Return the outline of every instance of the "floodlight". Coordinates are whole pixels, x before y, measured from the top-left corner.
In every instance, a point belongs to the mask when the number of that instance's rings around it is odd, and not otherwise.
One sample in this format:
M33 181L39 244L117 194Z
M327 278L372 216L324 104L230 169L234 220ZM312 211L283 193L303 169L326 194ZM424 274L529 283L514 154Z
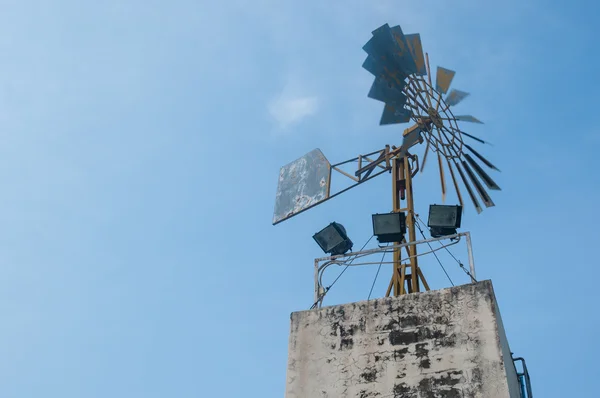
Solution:
M333 222L314 235L313 238L319 245L324 252L333 255L337 255L344 254L352 249L353 243L347 236L345 228L340 224L336 222Z
M431 236L435 238L445 236L452 235L457 233L457 228L460 228L462 212L462 206L458 205L430 205L428 222L428 226L430 229Z
M402 242L406 228L406 216L404 212L392 212L394 213L378 214L372 214L373 229L373 233L377 238L380 243L387 243Z

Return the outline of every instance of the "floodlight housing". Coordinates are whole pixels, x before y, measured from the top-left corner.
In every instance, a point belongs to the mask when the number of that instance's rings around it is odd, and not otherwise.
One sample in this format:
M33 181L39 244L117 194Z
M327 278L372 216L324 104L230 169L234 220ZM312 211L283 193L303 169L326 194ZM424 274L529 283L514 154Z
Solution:
M353 248L353 243L349 238L344 227L340 224L336 222L333 222L314 235L313 238L325 253L336 255L344 254Z
M462 210L462 206L458 205L430 205L428 222L428 226L430 229L431 236L435 238L445 236L452 235L457 233L457 228L460 228L461 224Z
M391 212L393 213L377 214L372 214L373 229L373 233L377 238L380 243L387 243L402 242L406 229L406 214L403 212Z

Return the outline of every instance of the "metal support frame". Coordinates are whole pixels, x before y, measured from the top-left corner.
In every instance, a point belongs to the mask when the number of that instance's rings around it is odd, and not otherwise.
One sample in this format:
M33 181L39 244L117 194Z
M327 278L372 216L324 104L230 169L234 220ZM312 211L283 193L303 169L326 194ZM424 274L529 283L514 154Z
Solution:
M416 161L416 156L407 155L403 157L397 157L393 159L392 174L392 186L393 208L393 212L406 212L406 221L408 233L408 241L404 237L404 242L416 242L414 202L412 184L412 177L417 170L413 170L411 166L410 160ZM392 292L394 296L398 296L409 293L421 292L421 283L428 292L430 289L424 276L418 266L418 258L416 252L416 245L406 246L409 264L402 262L402 254L399 248L394 251L394 266L391 280L386 293L386 297L389 297ZM402 200L406 200L406 207L402 207ZM410 274L407 274L407 268L410 268ZM398 245L403 242L397 242Z
M475 276L475 267L472 247L471 246L471 237L469 232L463 232L443 237L398 243L393 245L333 256L317 258L314 261L314 305L320 307L327 291L320 282L320 278L324 268L332 264L343 265L351 265L347 263L354 261L354 259L375 254L380 254L384 252L390 252L395 253L404 250L408 253L413 253L412 256L408 255L405 261L418 257L429 254L430 252L417 253L416 246L422 244L445 240L449 240L455 242L452 244L458 244L463 236L467 246L470 274ZM371 265L380 264L380 260L376 262L353 262L351 266ZM397 264L395 261L391 263L396 273L397 271ZM418 273L423 281L421 270L418 268ZM476 283L475 279L471 278L470 283ZM444 246L434 250L442 250ZM413 246L413 250L409 249Z

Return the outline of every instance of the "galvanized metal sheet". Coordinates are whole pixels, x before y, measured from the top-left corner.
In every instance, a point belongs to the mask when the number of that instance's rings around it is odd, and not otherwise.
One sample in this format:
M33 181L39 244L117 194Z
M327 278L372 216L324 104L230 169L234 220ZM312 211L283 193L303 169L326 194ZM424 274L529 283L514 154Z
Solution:
M417 75L424 76L427 74L424 55L422 47L421 39L419 34L406 34L405 37L411 54L416 66Z
M396 46L393 50L398 65L403 72L407 75L412 74L417 72L417 68L416 64L409 47L405 35L404 35L400 26L396 26L391 28L391 30L396 42Z
M376 77L383 75L384 71L383 67L374 57L369 55L365 60L363 63L362 67L372 74Z
M411 112L399 105L397 106L393 103L386 103L380 122L380 125L386 125L391 124L404 123L408 122L411 118Z
M372 57L369 55L363 64L363 68L364 68L375 76L376 76L376 79L380 78L384 80L392 88L400 92L403 90L406 84L405 80L406 76L401 73L397 71L391 71L386 67L379 63ZM377 82L373 83L377 85Z
M460 116L455 116L455 119L461 121L469 122L474 123L483 124L483 122L473 116L469 115L458 115Z
M330 174L330 164L319 149L315 149L302 157L287 165L281 168L280 172L273 220L274 225L289 218L298 213L327 199L329 190L328 186Z
M375 79L371 88L368 94L368 97L377 100L388 103L388 102L392 102L403 105L406 103L407 98L400 90L396 89L394 84L392 82L388 82L385 78L380 77Z
M494 190L502 190L497 184L475 161L469 154L465 153L464 156L465 158L484 182L489 189Z
M478 200L471 187L462 169L461 168L459 163L454 162L454 163L467 190L470 198L478 214L480 214L483 210L480 205Z
M452 89L446 98L445 101L449 106L454 106L461 102L461 101L469 95L469 93L454 89Z
M373 35L369 41L363 46L363 50L369 55L383 65L387 63L391 70L393 66L393 49L395 45L395 39L388 24L386 24L373 31Z
M446 162L448 166L455 190L461 207L464 208L464 204L460 188L459 187L454 170L451 163L450 159L446 158Z
M489 195L485 190L469 166L465 160L461 161L461 162L464 169L474 185L476 190L480 196L484 203L486 207L491 207L495 206L494 202Z
M407 76L400 70L393 70L391 71L386 68L384 74L382 75L388 83L392 84L393 88L399 91L402 91L406 85L406 81L405 80Z
M501 171L482 155L470 146L466 144L463 143L464 146L470 151L478 158L487 166L494 170Z
M446 94L448 91L454 76L456 72L442 67L438 66L436 76L436 90L441 93Z
M410 74L416 72L416 67L404 36L401 31L400 27L396 27L396 32L393 32L389 25L386 24L373 31L373 37L363 46L363 50L377 62L377 69L383 69L386 76L398 78L402 80ZM371 70L375 69L375 65L371 65Z
M460 134L464 135L470 138L483 144L487 144L485 143L487 142L477 137L467 133L463 131L461 131Z
M372 36L376 36L381 33L384 32L389 32L390 30L389 24L386 23L377 28L371 32L372 34Z

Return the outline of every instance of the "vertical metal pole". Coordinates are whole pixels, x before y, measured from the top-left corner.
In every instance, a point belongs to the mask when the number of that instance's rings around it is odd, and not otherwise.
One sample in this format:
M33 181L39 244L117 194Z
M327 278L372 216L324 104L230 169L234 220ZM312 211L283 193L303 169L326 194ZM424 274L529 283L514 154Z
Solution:
M526 395L525 384L525 376L520 374L518 375L519 379L519 383L521 388L521 396L524 398L528 397L527 393Z
M476 276L474 262L472 247L471 240L470 232L466 232L465 231L468 254L470 270L470 272L472 276L473 282L477 281L476 280Z
M392 165L392 184L393 212L400 212L399 180L401 177L399 172L400 166L399 158L394 158ZM401 264L401 248L396 248L393 255L394 261L392 281L393 283L393 296L400 296L402 289L400 285L400 277L399 279ZM402 242L396 242L396 246Z
M314 262L314 267L315 269L314 274L315 282L314 280L315 285L314 302L315 303L317 303L319 300L319 283L318 279L319 275L318 276L319 263L316 259Z
M332 172L332 168L330 163L328 172L327 183L326 197L329 198L331 193L331 186Z
M409 237L410 242L416 242L415 219L414 202L412 186L412 181L411 170L408 157L404 157L403 161L404 163L404 175L406 182L406 190L407 214L406 218ZM409 246L410 260L411 266L412 292L419 292L420 290L418 271L417 249L415 244Z

